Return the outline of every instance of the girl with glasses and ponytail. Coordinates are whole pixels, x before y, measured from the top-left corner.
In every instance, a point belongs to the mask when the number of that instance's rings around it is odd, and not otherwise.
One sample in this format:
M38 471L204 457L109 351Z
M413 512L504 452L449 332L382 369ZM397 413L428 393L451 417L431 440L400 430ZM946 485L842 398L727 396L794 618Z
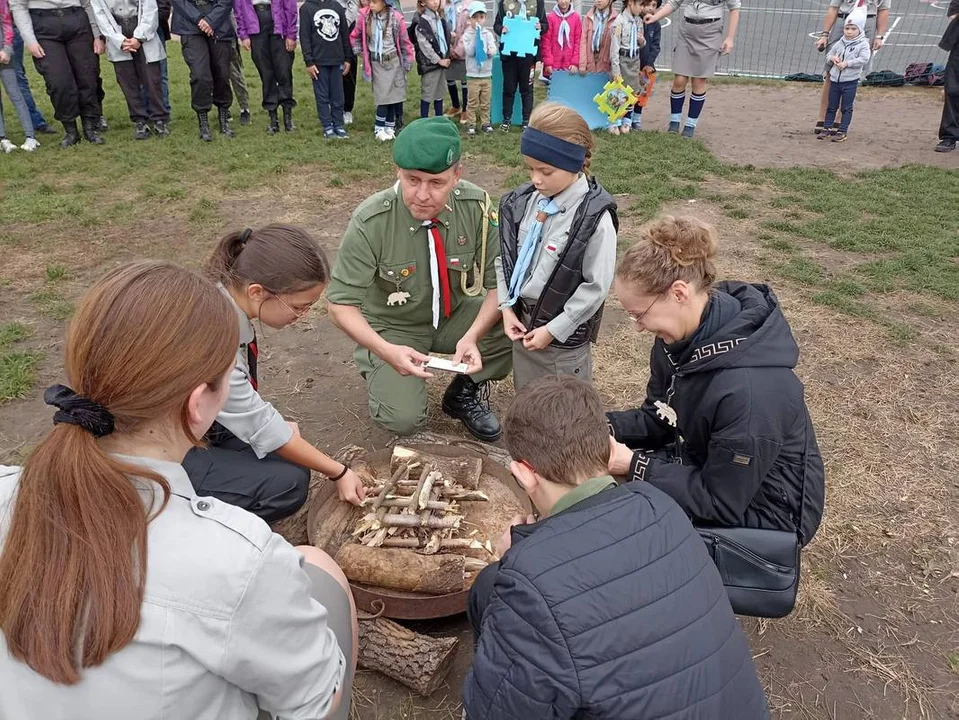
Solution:
M327 258L310 234L299 228L281 224L235 232L223 238L207 262L206 271L235 310L232 323L240 328L228 397L208 437L209 447L192 449L183 463L198 493L233 503L273 523L297 512L307 500L312 470L336 482L340 499L359 504L366 495L361 481L349 467L334 460L303 438L296 424L289 422L259 394L258 358L259 350L253 321L272 328L284 328L306 315L324 292L331 276Z
M198 495L180 462L199 444L228 398L239 336L234 306L212 283L192 272L164 263L140 262L117 268L97 283L80 302L66 337L64 366L68 384L49 387L43 399L56 408L52 427L20 468L0 467L0 717L87 720L150 720L174 716L196 720L255 719L260 709L290 719L347 717L354 660L356 618L345 578L330 557L312 547L293 548L261 520L234 505Z

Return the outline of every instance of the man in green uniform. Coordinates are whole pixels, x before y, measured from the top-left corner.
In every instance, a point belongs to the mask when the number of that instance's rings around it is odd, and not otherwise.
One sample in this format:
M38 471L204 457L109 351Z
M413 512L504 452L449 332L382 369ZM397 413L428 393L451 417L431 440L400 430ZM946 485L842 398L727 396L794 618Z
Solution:
M488 381L504 378L511 370L511 344L504 334L497 305L494 260L500 254L497 215L486 192L461 178L459 129L447 118L435 117L411 122L394 141L393 158L398 170L397 184L368 198L354 211L337 256L327 296L331 320L358 344L354 357L368 388L370 415L377 423L402 436L413 432L426 423L427 395L425 380L433 374L423 367L430 353L453 354L452 362L468 364L467 372L456 375L443 396L443 412L461 420L472 435L484 441L497 440L502 430L488 403Z

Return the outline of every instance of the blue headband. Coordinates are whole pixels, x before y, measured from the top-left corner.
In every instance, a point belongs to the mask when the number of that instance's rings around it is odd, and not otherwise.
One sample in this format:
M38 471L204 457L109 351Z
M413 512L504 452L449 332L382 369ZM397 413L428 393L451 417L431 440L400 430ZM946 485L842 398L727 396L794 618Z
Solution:
M522 133L520 150L522 155L530 157L560 169L570 172L577 173L581 171L586 159L587 151L585 147L564 140L531 127L527 127Z

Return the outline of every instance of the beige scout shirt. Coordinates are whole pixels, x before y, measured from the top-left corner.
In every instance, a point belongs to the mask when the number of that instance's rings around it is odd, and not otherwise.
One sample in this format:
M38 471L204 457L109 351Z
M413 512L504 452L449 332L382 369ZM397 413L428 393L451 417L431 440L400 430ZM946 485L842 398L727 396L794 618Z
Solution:
M588 242L583 260L583 282L565 304L562 312L546 325L551 335L560 342L565 342L579 326L593 316L605 302L615 275L617 233L609 213L604 213L593 236ZM546 219L539 244L533 259L530 275L520 290L520 297L532 305L538 300L553 273L568 242L568 234L578 207L588 191L588 180L581 174L569 188L552 198L561 211ZM525 213L519 227L517 238L521 246L529 227L534 221L539 202L544 196L535 191L529 198ZM501 303L508 297L508 288L500 257L496 257L498 298Z
M148 527L148 558L146 586L139 627L133 641L100 666L84 670L81 682L72 686L56 685L10 656L0 633L0 718L12 720L254 720L258 706L285 720L313 720L328 715L331 702L343 680L346 662L327 621L327 610L313 598L301 555L257 516L212 498L198 499L181 465L144 458L122 458L160 473L169 481L172 492L168 506ZM21 468L0 466L0 547L8 531ZM144 485L143 495L150 499L153 485Z
M701 20L722 19L724 7L730 11L740 9L742 4L741 0L666 0L672 7L674 11L680 7L683 8L684 18Z
M251 384L247 352L248 345L255 337L254 328L251 321L236 303L222 284L217 285L230 300L237 312L240 334L240 344L236 355L234 367L230 375L230 390L228 398L216 420L242 441L249 444L259 459L288 443L292 438L292 430L279 412L268 402L261 397Z

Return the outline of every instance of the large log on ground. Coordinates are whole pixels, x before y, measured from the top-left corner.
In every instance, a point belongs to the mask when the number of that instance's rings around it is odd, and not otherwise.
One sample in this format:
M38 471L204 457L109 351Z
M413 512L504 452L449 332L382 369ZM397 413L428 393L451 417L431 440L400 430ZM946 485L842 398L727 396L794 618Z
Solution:
M424 696L429 696L440 686L451 668L459 643L457 637L436 638L416 633L391 621L381 618L374 621L360 621L359 626L358 663L361 668L377 671L403 684Z
M406 550L376 548L355 544L345 544L337 553L336 562L350 581L386 588L437 595L462 591L464 587L465 559L462 555L448 554L422 555Z
M452 458L412 449L397 445L393 450L391 461L391 469L395 469L404 463L412 465L417 463L424 464L428 462L433 463L438 471L443 475L444 479L471 490L478 488L482 470L482 459L478 457L461 456Z

